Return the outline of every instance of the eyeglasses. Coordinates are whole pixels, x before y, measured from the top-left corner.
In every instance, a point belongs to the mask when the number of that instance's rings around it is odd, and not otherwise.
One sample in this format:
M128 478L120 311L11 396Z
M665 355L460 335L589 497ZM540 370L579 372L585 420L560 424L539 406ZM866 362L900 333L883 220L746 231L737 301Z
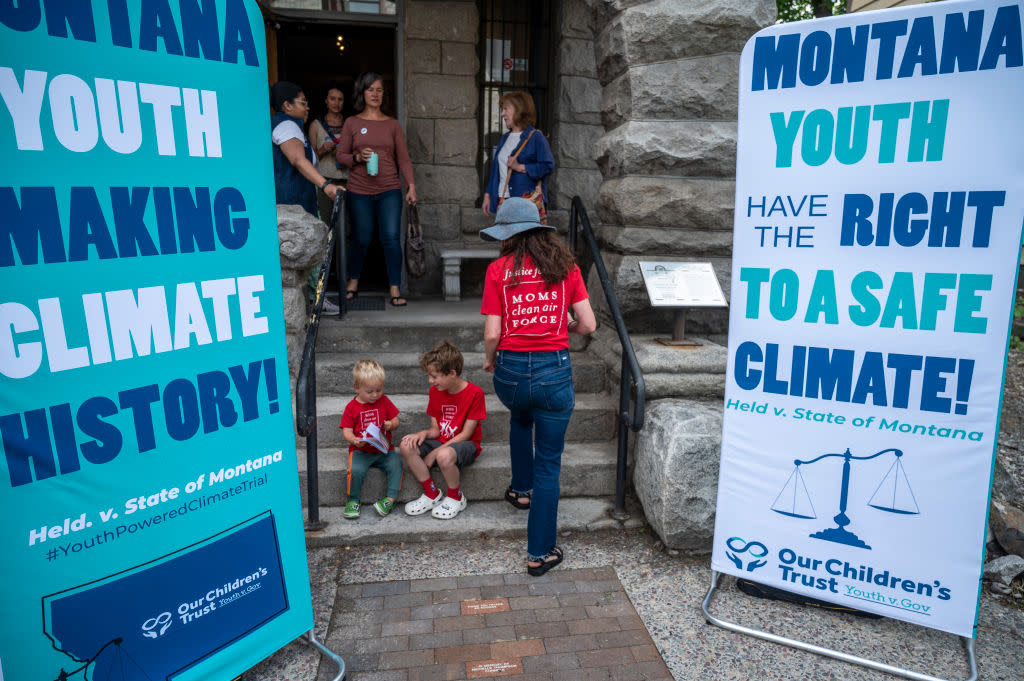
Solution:
M297 99L295 99L291 101L295 104L297 104L308 107L308 103L307 100Z

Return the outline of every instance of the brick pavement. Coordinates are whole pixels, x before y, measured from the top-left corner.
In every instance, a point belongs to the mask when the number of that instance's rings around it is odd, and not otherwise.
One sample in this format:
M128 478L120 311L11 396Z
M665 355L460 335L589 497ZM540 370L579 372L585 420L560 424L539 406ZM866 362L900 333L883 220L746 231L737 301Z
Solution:
M611 567L588 569L556 569L537 579L526 574L484 575L347 585L339 586L325 643L345 659L348 681L457 681L501 678L506 681L632 681L673 679ZM333 663L322 661L318 681L329 681L336 672Z

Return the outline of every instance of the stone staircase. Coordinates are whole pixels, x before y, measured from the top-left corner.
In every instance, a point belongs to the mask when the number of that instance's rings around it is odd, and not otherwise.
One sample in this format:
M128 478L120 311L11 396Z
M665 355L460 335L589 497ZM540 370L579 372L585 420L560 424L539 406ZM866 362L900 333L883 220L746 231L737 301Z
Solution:
M368 544L395 541L417 542L525 534L527 515L501 500L509 481L508 411L494 395L491 376L483 371L483 325L478 298L456 302L416 299L403 309L388 307L382 312L352 311L343 319L325 317L321 322L317 346L317 422L320 518L328 523L325 529L306 534L310 546ZM358 359L375 358L386 370L385 392L400 410L401 426L393 438L428 427L429 419L425 414L429 384L418 363L420 353L445 337L457 344L465 357L464 377L485 389L488 418L483 424L483 449L479 459L462 473L462 488L469 502L468 508L453 520L438 520L428 516L408 517L399 508L383 519L367 505L358 520L345 520L341 515L348 461L347 448L338 426L344 406L352 397L351 368ZM568 430L562 462L559 526L564 531L583 531L625 526L609 517L615 490L617 395L610 395L606 364L594 354L585 350L572 352L576 405ZM364 504L372 503L384 494L386 483L383 471L371 468L361 494ZM421 488L412 475L405 472L399 497L400 505L419 496ZM303 505L307 503L305 438L296 440ZM642 524L642 512L636 508L626 526ZM434 471L435 480L444 488L440 472Z

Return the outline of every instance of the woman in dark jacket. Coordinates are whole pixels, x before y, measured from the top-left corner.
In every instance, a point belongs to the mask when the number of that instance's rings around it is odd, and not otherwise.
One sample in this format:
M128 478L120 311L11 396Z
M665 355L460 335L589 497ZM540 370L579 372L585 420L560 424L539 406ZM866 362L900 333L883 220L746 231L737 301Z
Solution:
M501 198L520 197L533 191L538 181L541 182L545 206L548 202L547 179L554 170L554 159L547 140L541 132L533 127L536 121L536 109L531 95L524 91L515 91L504 94L499 100L502 120L509 129L500 139L491 168L487 189L481 206L485 215L490 216L494 214Z
M276 202L280 204L300 205L312 215L317 216L317 187L321 188L333 202L338 189L320 173L317 157L303 130L309 110L305 95L297 85L286 81L279 81L272 86L270 92L271 105L275 111L271 121Z

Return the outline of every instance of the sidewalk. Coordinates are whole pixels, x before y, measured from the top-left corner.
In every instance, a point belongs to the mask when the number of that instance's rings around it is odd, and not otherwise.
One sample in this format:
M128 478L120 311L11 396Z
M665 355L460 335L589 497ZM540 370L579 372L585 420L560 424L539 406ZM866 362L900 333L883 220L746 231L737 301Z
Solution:
M896 677L722 630L706 623L699 607L710 583L709 558L668 555L646 531L628 531L564 535L565 563L541 578L530 578L524 570L524 538L481 539L453 543L407 544L310 549L309 556L317 637L346 659L349 681L405 681L509 677L510 681L631 680L664 678L664 670L646 641L646 634L629 626L633 609L675 681L698 679L776 680L829 679L880 681ZM735 590L732 578L725 578L710 609L717 617L946 679L966 679L969 673L958 637L889 619L871 620L750 598ZM1024 610L1003 605L982 594L977 649L980 678L985 681L1024 681ZM293 642L241 677L246 681L329 681L337 670L305 644ZM504 607L507 598L508 612L487 612L488 608Z

